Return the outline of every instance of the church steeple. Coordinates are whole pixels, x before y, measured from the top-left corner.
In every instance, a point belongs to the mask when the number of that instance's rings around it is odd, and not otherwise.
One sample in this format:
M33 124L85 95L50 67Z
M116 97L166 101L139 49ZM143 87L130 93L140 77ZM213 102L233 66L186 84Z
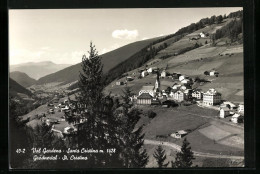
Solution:
M160 89L160 85L159 72L157 72L157 76L155 84L155 91L159 91Z

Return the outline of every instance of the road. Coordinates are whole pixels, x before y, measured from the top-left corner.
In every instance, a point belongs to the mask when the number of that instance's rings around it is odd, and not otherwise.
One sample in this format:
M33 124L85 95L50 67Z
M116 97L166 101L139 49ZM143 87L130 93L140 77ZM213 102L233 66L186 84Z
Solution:
M244 156L238 156L226 155L214 154L201 152L193 151L194 155L195 156L204 157L217 158L234 159L244 159ZM169 142L165 142L161 141L151 140L145 139L144 142L144 144L157 145L157 146L160 145L169 147L177 151L181 151L181 146L178 145L174 143Z

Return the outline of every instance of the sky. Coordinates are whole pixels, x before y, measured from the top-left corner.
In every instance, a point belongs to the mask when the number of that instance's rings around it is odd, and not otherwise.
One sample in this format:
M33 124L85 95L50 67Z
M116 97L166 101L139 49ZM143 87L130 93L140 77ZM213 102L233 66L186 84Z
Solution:
M231 12L242 10L242 7L234 7L230 8L160 8L138 9L44 9L22 10L9 10L9 61L10 65L30 62L51 61L58 64L75 64L81 62L82 55L87 53L91 40L95 46L100 55L130 43L141 40L175 33L177 30L190 24L198 22L200 19L214 15L227 15Z

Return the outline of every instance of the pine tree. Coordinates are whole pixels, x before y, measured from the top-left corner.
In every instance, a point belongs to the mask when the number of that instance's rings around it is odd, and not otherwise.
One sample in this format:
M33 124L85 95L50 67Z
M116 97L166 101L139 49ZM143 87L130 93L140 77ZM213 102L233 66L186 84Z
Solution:
M191 147L189 147L190 143L188 142L186 138L185 138L183 142L183 144L181 148L181 151L176 154L176 157L174 162L172 162L172 167L175 168L185 168L192 167L192 160L194 160L195 159L193 155L193 152L191 151Z
M138 128L135 128L136 125L140 118L140 114L141 114L139 110L134 108L133 110L132 106L133 106L130 100L131 95L132 96L130 88L127 87L123 93L125 94L121 97L123 98L122 108L123 106L123 111L122 113L123 117L122 119L124 123L122 125L121 135L122 143L122 155L121 153L123 164L124 162L124 167L129 168L140 168L145 167L148 162L148 157L146 151L143 146L144 144L144 134L142 134L142 126Z
M105 140L104 121L102 117L102 110L101 112L103 97L103 92L104 86L102 82L102 74L103 66L101 63L101 57L99 57L94 45L93 46L91 41L90 46L89 57L86 57L86 55L83 55L82 60L82 70L79 77L79 85L80 91L76 98L80 107L77 108L77 112L81 114L77 117L82 117L86 119L86 122L82 124L78 124L78 130L74 142L78 148L84 148L103 149ZM98 159L98 155L89 154L89 160L88 161L92 163L90 164L94 167L100 163L100 159Z
M102 153L94 154L89 154L89 160L82 165L90 167L120 167L121 165L119 159L120 150L119 146L119 142L118 138L119 134L117 130L120 125L119 119L114 115L114 106L113 101L110 96L106 96L103 94L104 86L103 76L102 69L103 71L103 66L101 62L101 57L99 57L94 45L90 44L89 58L83 55L82 62L82 70L80 73L79 85L80 91L76 98L79 106L76 111L80 115L76 117L78 117L87 119L84 123L77 124L77 135L72 137L72 142L76 147L81 148L85 148L97 150L102 150L106 152ZM116 148L116 153L112 154L106 153L107 148Z
M166 168L168 166L169 162L168 162L164 164L165 159L166 161L165 149L164 151L161 145L159 145L153 155L153 156L156 160L158 165L158 168Z

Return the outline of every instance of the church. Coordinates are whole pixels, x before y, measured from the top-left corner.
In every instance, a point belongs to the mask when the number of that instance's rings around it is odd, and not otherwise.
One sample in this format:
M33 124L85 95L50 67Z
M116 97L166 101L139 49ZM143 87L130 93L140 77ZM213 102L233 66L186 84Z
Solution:
M143 86L142 88L139 92L139 96L137 98L137 104L151 104L151 103L153 99L154 98L155 98L160 91L160 82L159 75L157 72L157 76L156 81L154 86Z

